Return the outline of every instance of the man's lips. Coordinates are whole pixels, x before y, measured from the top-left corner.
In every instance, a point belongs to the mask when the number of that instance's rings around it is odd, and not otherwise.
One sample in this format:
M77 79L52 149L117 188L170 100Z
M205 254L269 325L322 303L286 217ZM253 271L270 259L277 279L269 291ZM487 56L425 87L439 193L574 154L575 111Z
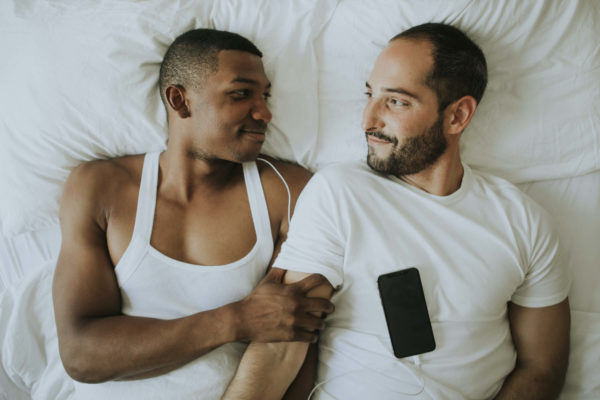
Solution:
M265 137L265 130L257 129L243 129L239 131L245 136L253 139L258 140L264 141Z
M367 140L369 144L381 145L394 144L394 140L390 138L385 137L384 135L375 133L376 134L368 133L365 135L367 136Z
M368 141L369 143L380 144L391 144L392 142L386 139L382 139L369 135L368 137Z

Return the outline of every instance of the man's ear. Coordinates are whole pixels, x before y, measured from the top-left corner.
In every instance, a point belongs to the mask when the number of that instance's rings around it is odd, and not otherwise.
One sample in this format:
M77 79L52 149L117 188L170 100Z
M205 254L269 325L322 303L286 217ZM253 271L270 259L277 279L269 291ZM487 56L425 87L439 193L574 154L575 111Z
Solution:
M165 97L167 102L169 106L179 117L183 119L187 118L191 116L188 105L186 101L185 88L179 85L169 85L166 89L165 93Z
M477 107L477 102L474 97L467 95L450 104L445 111L446 115L447 127L446 132L450 134L461 134L470 122Z

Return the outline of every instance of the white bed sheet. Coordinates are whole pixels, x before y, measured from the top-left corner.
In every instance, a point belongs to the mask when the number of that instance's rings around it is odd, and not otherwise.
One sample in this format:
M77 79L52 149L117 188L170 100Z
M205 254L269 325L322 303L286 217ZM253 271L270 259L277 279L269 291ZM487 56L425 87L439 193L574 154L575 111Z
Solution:
M0 383L2 388L0 392L7 399L68 399L73 389L73 383L66 373L59 358L57 337L51 295L51 285L55 262L51 261L38 265L34 271L16 285L7 289L0 298L0 334L1 354Z
M48 261L54 260L58 255L61 239L60 229L58 224L50 227L17 235L13 237L8 237L0 236L0 294L6 288L13 286L29 273L31 269L41 265Z

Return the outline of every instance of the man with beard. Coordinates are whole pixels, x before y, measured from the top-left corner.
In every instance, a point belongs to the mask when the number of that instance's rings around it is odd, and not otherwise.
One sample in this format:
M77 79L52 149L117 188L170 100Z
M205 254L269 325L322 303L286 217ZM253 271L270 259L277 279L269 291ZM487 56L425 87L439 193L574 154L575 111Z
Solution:
M280 283L281 272L265 274L287 233L288 219L298 194L311 175L305 170L294 165L259 156L271 115L267 103L271 87L261 60L262 53L248 40L234 33L200 28L180 35L167 50L160 69L160 93L167 111L169 138L166 151L86 163L74 170L68 180L61 206L62 246L54 279L53 295L60 354L66 370L75 380L75 397L83 399L130 399L183 398L220 399L236 369L248 341L296 340L314 342L324 321L307 313L313 311L331 311L332 306L327 299L307 299L304 294L325 280L310 278L289 286ZM306 389L313 385L309 374L308 379Z
M331 298L336 307L320 337L318 382L313 399L555 399L563 384L568 358L569 327L568 280L556 233L552 229L549 215L508 181L475 171L461 161L458 138L468 125L488 83L484 54L462 31L448 25L431 23L411 28L393 38L379 56L366 85L367 102L362 123L368 144L367 166L360 162L337 165L318 172L311 180L300 197L288 238L274 265L287 270L286 282L294 282L310 274L323 274L331 284L316 288L312 294ZM419 273L436 349L418 350L396 359L385 317L396 318L400 308L383 308L377 281L384 274L415 268ZM225 398L278 398L301 364L307 345L298 342L290 344L251 344L244 357ZM410 333L414 321L409 318L398 321L400 333ZM420 289L414 285L396 289L399 297ZM254 396L264 380L268 381L267 392Z

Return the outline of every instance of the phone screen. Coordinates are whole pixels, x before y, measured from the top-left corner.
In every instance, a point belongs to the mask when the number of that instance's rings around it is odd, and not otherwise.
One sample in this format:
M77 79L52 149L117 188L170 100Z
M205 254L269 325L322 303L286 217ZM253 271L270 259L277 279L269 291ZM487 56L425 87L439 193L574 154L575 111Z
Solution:
M435 342L424 294L418 269L414 267L382 275L378 279L378 286L394 353L396 357L401 358L428 352L435 349Z

